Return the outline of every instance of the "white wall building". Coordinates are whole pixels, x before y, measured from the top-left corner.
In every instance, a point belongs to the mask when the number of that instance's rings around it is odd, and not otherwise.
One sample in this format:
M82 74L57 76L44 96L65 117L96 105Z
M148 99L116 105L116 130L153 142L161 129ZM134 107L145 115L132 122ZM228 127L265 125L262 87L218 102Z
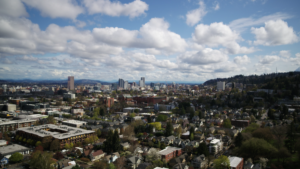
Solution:
M209 152L212 154L216 154L220 152L221 150L222 152L223 146L223 142L219 139L213 139L209 144Z
M217 82L217 90L220 91L225 90L225 82Z

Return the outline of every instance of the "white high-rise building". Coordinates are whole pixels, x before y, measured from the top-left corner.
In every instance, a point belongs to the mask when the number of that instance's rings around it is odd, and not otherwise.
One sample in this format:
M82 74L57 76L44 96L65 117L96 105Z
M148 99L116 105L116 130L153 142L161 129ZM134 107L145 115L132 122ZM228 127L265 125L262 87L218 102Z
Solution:
M124 84L124 89L128 89L129 88L128 81L125 81Z
M218 91L225 90L225 82L223 82L219 81L221 82L217 82L217 89Z
M140 83L140 87L145 87L145 77L141 77Z

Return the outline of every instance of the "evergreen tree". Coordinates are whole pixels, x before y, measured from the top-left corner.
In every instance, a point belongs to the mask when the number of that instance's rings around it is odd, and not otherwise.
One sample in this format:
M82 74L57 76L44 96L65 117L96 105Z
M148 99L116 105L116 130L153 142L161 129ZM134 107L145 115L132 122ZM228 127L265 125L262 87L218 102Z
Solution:
M223 123L223 127L227 128L231 128L231 122L229 118L225 119Z
M100 108L100 113L99 111L100 116L104 116L104 109L102 108Z
M115 152L119 151L120 147L120 141L118 131L115 131L113 137L113 151Z
M172 135L173 130L173 126L171 122L168 122L166 128L166 133L165 134L167 138L169 136Z
M206 143L202 142L202 144L201 142L198 148L198 153L199 155L204 154L206 158L207 157L209 156L209 151L207 146Z
M242 145L243 137L241 133L238 133L238 134L235 139L235 145L239 147Z

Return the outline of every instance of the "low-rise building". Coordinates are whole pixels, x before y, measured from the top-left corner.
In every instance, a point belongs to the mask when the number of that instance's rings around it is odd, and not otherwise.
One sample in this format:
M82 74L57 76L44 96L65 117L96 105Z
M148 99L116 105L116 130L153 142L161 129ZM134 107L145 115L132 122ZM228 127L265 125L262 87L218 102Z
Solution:
M46 124L48 125L42 125L38 126L30 127L19 128L16 133L16 135L26 139L31 139L35 141L40 141L43 143L50 143L55 140L58 140L60 144L60 148L64 148L65 144L69 144L71 143L75 144L78 143L82 143L85 139L95 135L95 132L91 130L87 130L78 128L70 127L71 126L61 125L59 126L51 124Z
M65 125L79 128L80 127L83 125L87 125L87 122L83 121L73 120L66 120L68 121L63 121L62 124Z
M223 146L223 142L222 144L221 140L217 139L214 139L210 141L209 146L209 152L212 154L218 154L221 150L222 152Z
M229 157L230 165L230 169L243 169L244 163L244 162L243 158L237 157Z
M9 163L9 159L11 156L13 154L17 152L23 154L23 155L28 154L30 153L31 149L32 148L25 147L21 145L16 144L12 144L14 145L11 145L0 147L0 157L1 165L5 165L5 164Z
M164 160L168 161L173 158L181 155L182 153L182 149L180 148L167 146L166 148L158 152L159 156L160 154L163 161Z
M3 133L9 131L13 131L19 128L32 126L36 121L37 120L31 119L25 119L23 120L16 120L10 121L0 122L0 131Z

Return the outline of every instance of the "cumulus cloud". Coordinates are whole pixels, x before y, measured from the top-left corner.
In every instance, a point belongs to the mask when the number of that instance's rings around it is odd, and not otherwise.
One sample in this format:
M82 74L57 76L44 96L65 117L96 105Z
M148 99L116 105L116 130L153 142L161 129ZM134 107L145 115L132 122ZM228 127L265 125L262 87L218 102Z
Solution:
M251 27L251 32L255 35L256 39L254 42L255 45L261 45L270 46L283 45L290 44L294 43L298 41L298 38L292 27L289 27L287 23L282 20L272 20L265 23L265 27L255 28Z
M198 52L187 52L179 57L179 58L182 62L194 65L204 65L209 64L222 62L227 60L228 58L228 56L220 51L209 48L206 48Z
M279 55L284 58L286 59L290 57L291 53L290 55L290 51L286 50L283 50L279 52Z
M94 28L93 31L94 36L99 40L107 44L121 46L125 47L148 48L156 53L160 50L163 50L169 52L180 52L184 51L187 45L184 39L179 35L175 33L168 30L170 24L166 22L161 18L153 18L139 29L141 30L128 30L121 28L105 27L107 28Z
M279 60L280 58L278 56L274 55L268 55L264 56L264 57L260 59L260 63L264 65L270 64L274 63L274 62Z
M201 45L205 45L210 47L214 47L223 46L227 48L227 52L231 54L246 53L251 53L255 51L256 50L252 47L253 48L241 47L237 42L238 40L242 40L242 39L237 32L233 31L229 26L224 24L221 22L217 23L213 23L209 25L200 24L196 26L195 30L192 36L194 41L199 44Z
M31 7L38 9L41 13L42 16L54 18L68 18L74 20L75 20L78 15L84 12L84 9L77 4L76 1L72 0L47 0L43 1L39 0L22 0L25 4Z
M297 57L291 58L290 57L290 61L294 64L298 66L300 66L300 53L296 53L295 56Z
M190 26L193 26L199 22L207 13L205 5L203 1L201 0L199 2L199 8L189 11L188 12L186 15L186 24Z
M109 0L84 0L84 2L83 2L87 9L90 15L91 14L101 13L103 14L116 17L121 16L129 16L130 18L134 18L144 14L148 9L148 4L140 0L134 0L134 1L127 4L122 4L120 1L112 2Z
M6 15L14 17L27 16L28 16L28 12L27 14L25 7L21 1L19 0L4 0L0 1L0 15Z
M243 64L251 62L250 61L249 57L246 55L242 56L238 56L234 58L234 63L239 64Z

